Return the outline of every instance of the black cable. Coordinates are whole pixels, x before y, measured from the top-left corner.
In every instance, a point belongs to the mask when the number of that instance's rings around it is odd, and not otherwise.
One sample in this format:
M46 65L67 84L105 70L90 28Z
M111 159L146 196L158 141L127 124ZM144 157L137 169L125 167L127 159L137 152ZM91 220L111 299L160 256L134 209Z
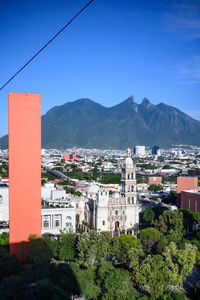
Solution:
M16 75L20 73L29 63L45 49L59 34L74 21L74 19L78 17L94 0L90 0L74 17L55 35L36 53L28 62L24 64L22 68L21 68L6 82L0 89L0 91L11 81L16 77Z

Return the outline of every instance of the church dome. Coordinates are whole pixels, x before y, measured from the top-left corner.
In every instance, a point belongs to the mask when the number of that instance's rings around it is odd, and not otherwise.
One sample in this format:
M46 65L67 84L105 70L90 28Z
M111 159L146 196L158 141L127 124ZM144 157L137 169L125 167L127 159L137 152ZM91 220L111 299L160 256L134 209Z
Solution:
M133 168L133 161L131 157L127 157L125 160L125 167L128 168Z
M100 186L94 185L90 185L87 190L87 193L90 194L97 194L98 193L100 188L98 187Z

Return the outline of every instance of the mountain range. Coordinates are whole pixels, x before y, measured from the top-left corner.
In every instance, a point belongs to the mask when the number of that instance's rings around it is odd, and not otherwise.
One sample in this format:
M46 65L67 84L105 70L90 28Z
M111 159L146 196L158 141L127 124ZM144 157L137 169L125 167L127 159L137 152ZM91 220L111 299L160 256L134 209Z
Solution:
M140 105L134 101L133 95L127 99L119 104L111 107L105 107L87 98L80 99L73 102L68 102L63 105L53 107L46 114L42 116L42 148L52 148L63 149L72 147L95 148L106 149L110 148L115 149L124 149L138 145L142 145L151 146L155 144L161 147L168 147L174 144L183 144L200 146L200 122L190 117L186 114L175 108L161 103L155 106L145 97ZM0 138L0 148L4 149L8 147L8 137L7 135Z

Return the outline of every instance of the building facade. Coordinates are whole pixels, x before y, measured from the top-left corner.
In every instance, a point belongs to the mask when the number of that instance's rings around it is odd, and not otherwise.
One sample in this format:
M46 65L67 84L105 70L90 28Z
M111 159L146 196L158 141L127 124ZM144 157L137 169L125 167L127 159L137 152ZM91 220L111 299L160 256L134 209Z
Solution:
M136 180L135 167L133 161L131 157L131 152L129 148L127 152L127 157L122 167L121 190L114 192L110 196L108 191L104 188L100 188L96 186L93 190L94 191L88 190L89 208L90 214L88 219L89 223L101 231L108 231L112 232L117 235L123 230L137 230L139 226L139 213L141 208L138 202L136 188Z

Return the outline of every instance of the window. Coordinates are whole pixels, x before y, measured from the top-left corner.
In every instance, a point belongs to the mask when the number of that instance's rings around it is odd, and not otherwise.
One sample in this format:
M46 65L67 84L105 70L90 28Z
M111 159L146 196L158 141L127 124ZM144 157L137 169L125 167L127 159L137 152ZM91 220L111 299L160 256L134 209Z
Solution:
M80 205L76 204L76 208L80 207L78 206Z
M128 204L130 204L130 197L128 197Z
M130 175L128 173L128 179L130 179Z
M131 173L131 179L134 179L133 173Z
M195 203L195 212L198 212L198 200L196 198Z
M134 204L134 197L132 197L132 204Z
M116 215L118 215L118 211L116 209L115 214Z
M191 208L191 199L189 199L189 204L188 202L189 206L189 211Z
M50 228L51 218L49 215L45 215L44 217L43 215L43 227L46 228Z
M72 223L70 222L68 223L66 223L66 227L72 227Z
M105 221L102 221L102 225L105 225Z
M71 216L67 216L66 218L67 220L71 220L72 219Z
M47 220L46 219L43 223L43 227L48 228L49 228L49 221Z
M131 189L131 191L134 192L134 186L132 184Z
M61 215L54 215L54 227L61 227Z
M55 227L60 227L60 220L55 220Z

